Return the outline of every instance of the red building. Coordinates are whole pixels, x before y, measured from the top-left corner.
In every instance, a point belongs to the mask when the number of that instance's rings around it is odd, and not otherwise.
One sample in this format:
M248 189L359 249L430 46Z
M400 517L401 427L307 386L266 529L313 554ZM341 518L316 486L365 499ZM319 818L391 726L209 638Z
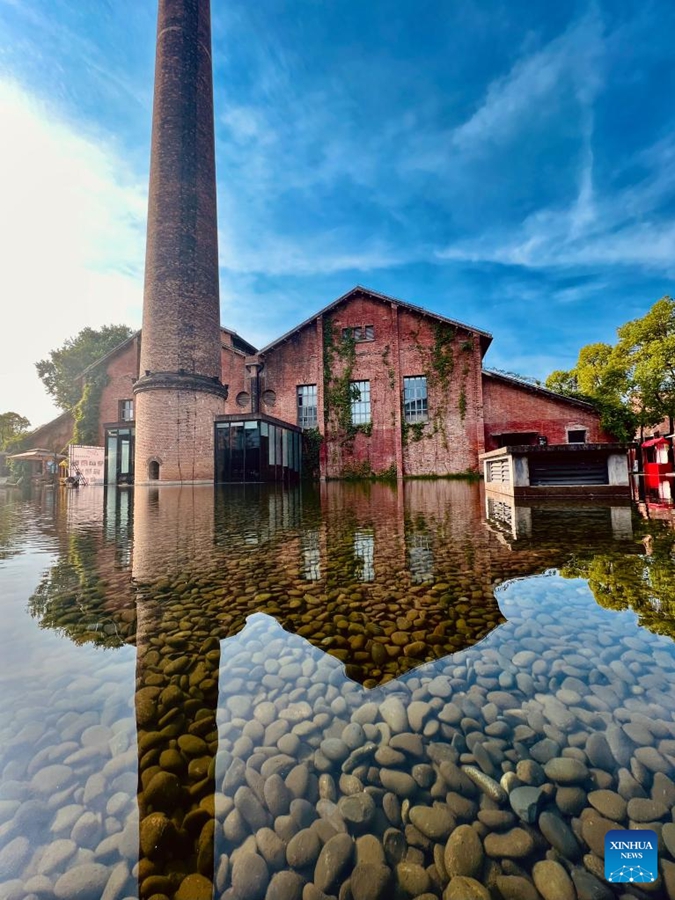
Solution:
M229 329L221 328L222 384L229 386L223 414L214 417L215 440L214 481L294 478L300 465L300 431L319 452L320 476L331 478L380 475L405 476L444 475L479 472L479 453L512 443L597 443L612 439L601 430L599 416L591 405L556 394L516 378L483 370L483 358L492 340L488 333L385 295L358 286L256 353L255 348ZM135 412L133 387L139 376L141 336L138 332L82 374L85 380L104 366L106 375L100 402L99 442L107 448L109 481L132 481L134 463ZM65 443L62 415L55 436L60 451ZM39 434L43 445L49 429L46 425ZM151 460L146 479L154 480Z

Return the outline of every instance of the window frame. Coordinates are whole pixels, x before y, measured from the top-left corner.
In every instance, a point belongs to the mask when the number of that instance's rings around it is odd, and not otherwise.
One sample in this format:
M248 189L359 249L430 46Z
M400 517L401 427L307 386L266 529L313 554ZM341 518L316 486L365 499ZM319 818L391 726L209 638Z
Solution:
M425 424L429 421L428 398L428 380L426 375L412 375L403 377L403 419L406 424ZM424 396L418 396L413 392L411 396L408 396L408 382L413 382L416 381L423 381ZM419 409L415 412L409 412L408 406L414 404L416 409L419 403ZM411 385L411 391L414 391L416 387Z
M372 414L371 383L369 379L358 380L350 381L349 385L350 395L350 421L353 426L367 425L372 424Z
M375 332L374 325L368 324L369 325L348 326L342 327L342 341L350 339L357 343L373 342L375 339Z
M135 417L134 400L132 397L118 400L118 422L135 422ZM127 408L127 403L130 413L129 417L125 415L125 408Z
M588 427L582 426L568 426L566 429L567 444L581 444L588 443L588 434L589 430ZM571 440L570 437L573 434L577 434L583 432L583 440Z
M318 388L317 384L298 384L296 387L296 411L297 425L304 430L308 430L314 428L318 428ZM314 405L301 402L307 397L312 397L312 393L313 394ZM308 418L303 412L314 409L314 415Z

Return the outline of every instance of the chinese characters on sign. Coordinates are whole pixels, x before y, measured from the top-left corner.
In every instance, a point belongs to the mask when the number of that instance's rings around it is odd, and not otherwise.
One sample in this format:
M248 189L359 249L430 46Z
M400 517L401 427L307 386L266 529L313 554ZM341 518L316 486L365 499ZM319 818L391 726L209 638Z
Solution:
M105 447L94 446L71 445L69 449L69 473L71 477L77 477L78 473L85 479L87 484L104 484Z

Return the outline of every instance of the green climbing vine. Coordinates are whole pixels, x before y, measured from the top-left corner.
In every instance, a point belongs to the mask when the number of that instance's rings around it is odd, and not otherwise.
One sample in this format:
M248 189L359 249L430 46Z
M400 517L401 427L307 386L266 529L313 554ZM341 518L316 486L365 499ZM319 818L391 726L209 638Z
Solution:
M302 477L314 480L318 478L320 473L320 451L323 440L323 436L317 427L305 429L302 434Z
M382 352L382 360L387 372L389 387L392 391L395 390L396 386L395 371L392 365L391 358L391 349L389 344L386 344Z
M338 337L338 331L332 320L327 319L324 324L324 336L323 357L325 390L324 394L325 416L332 435L344 446L351 447L357 432L368 436L372 435L372 423L353 424L352 419L352 403L360 399L359 388L353 383L353 373L356 360L355 341L352 330L347 330Z
M97 445L99 440L99 420L101 397L108 380L107 374L104 370L89 377L84 386L81 398L73 410L74 424L73 443L87 445Z
M449 389L450 381L454 368L454 362L453 347L456 335L456 331L454 327L441 322L433 323L434 344L432 349L431 362L432 372L429 373L429 380L437 382L445 393Z

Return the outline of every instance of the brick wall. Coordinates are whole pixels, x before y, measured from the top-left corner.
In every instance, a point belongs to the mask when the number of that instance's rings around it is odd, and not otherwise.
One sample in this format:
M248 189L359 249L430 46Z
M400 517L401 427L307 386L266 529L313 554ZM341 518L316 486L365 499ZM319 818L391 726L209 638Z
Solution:
M491 436L503 433L533 431L545 436L550 444L568 443L567 428L586 428L588 442L610 441L613 437L601 429L599 414L582 406L549 396L543 393L515 383L510 383L486 374L483 381L485 432L485 450L497 449L499 442Z
M481 353L478 338L471 332L453 328L428 317L418 316L402 307L400 314L400 344L401 376L427 375L429 421L421 431L421 439L414 439L419 435L408 429L404 449L404 472L411 475L452 474L477 470L479 453L483 451L482 415Z
M321 395L323 373L321 327L321 322L315 321L291 335L289 339L276 346L271 353L261 357L264 365L260 373L261 411L293 424L297 424L297 386L316 384ZM323 433L322 412L322 397L318 399L319 428ZM268 391L274 393L274 404L266 403L261 396Z
M105 437L105 425L120 422L120 401L134 399L133 390L133 383L138 376L140 348L140 335L136 335L133 340L118 353L111 357L107 366L107 383L101 395L98 444L104 447Z
M457 473L477 469L479 453L483 450L481 362L479 341L471 332L453 328L402 306L357 293L265 354L260 390L273 390L276 395L275 409L260 408L294 424L297 420L297 385L318 384L319 429L326 437L322 455L322 474L330 478L356 473L382 473L394 467L397 472L412 475ZM371 428L350 433L336 426L335 413L324 416L324 394L329 386L349 371L349 380L370 382ZM423 428L418 440L412 440L412 431L402 428L402 407L403 377L427 375L430 422ZM352 363L339 351L343 328L372 326L374 339L355 343ZM330 355L329 371L324 372L323 336L331 328L334 350ZM445 361L444 375L438 374L439 330L449 338L442 351Z
M47 449L59 453L72 441L74 426L73 415L69 412L65 412L50 422L42 426L30 435L26 443L26 449Z
M138 484L149 483L149 465L152 460L160 462L160 482L214 481L214 419L224 411L223 399L213 394L193 391L144 391L136 395L136 418L153 422L152 429L136 429L135 479Z
M231 346L224 345L221 350L221 362L222 370L221 379L224 384L228 385L228 396L225 402L224 413L250 412L250 407L244 409L236 403L237 396L243 392L251 393L248 374L245 368L245 355Z

